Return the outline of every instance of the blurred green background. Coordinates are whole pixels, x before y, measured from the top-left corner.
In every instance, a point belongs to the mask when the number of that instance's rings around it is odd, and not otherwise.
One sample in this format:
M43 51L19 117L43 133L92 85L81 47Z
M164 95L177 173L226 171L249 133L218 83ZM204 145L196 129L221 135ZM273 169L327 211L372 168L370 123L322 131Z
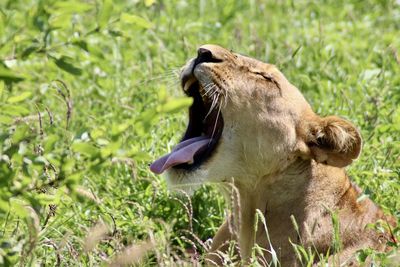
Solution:
M149 172L148 164L176 144L184 130L186 122L185 109L190 102L183 95L179 87L179 70L189 58L195 57L198 45L213 43L276 65L304 94L317 112L322 115L336 114L348 119L358 126L364 138L363 152L359 160L348 168L351 176L376 203L399 218L400 202L400 5L399 1L247 1L219 0L181 1L133 0L129 1L93 0L79 1L1 0L0 8L0 265L43 266L96 266L113 262L138 263L142 265L172 265L192 261L185 251L203 253L208 245L201 243L212 237L227 213L223 200L214 186L204 186L191 199L169 193L163 179ZM144 253L148 239L157 247L146 257L132 253L132 249ZM363 251L359 256L369 255L382 260L389 255ZM396 228L393 233L398 236L400 231Z

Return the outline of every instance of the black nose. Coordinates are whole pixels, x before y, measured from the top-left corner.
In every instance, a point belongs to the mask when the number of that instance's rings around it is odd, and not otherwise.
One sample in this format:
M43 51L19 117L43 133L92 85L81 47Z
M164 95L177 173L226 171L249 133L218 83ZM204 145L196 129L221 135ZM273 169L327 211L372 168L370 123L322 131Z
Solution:
M206 62L211 62L213 58L213 55L211 51L205 48L199 48L197 52L198 52L197 60L199 63Z
M218 63L216 62L221 62L223 61L217 58L213 54L211 50L201 47L200 47L197 52L198 52L198 55L196 59L195 60L195 66L201 63L207 63L211 62Z

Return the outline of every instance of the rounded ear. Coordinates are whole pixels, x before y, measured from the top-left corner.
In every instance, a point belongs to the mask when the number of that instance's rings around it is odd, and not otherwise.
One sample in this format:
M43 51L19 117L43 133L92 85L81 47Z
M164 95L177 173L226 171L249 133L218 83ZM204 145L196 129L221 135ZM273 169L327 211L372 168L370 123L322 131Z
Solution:
M308 145L311 156L318 162L337 167L344 167L350 164L359 156L362 145L362 139L360 134L356 128L349 122L336 116L330 116L325 118L321 118L317 121L313 122L308 130L306 143Z

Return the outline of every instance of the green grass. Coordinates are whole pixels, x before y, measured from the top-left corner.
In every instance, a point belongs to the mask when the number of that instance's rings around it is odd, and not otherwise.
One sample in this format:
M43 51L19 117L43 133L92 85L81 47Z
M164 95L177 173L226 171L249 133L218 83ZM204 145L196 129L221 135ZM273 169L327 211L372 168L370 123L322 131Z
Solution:
M149 172L148 164L176 144L185 127L187 102L182 96L177 75L181 66L191 57L195 56L197 47L205 43L216 43L233 50L277 65L290 81L300 89L318 113L322 115L336 114L348 119L358 126L364 139L363 151L359 160L348 168L351 178L360 185L370 197L386 211L400 217L400 1L220 1L216 0L184 1L101 1L3 0L0 6L0 265L31 265L96 266L113 260L119 254L119 260L140 259L150 240L156 243L156 252L141 260L142 265L172 264L184 259L185 251L196 249L200 253L205 252L200 242L212 237L227 212L222 196L211 186L206 186L197 191L190 201L184 195L179 197L168 192L163 178ZM132 245L140 246L135 253L124 250ZM372 254L378 258L386 255L365 251L359 255ZM55 213L50 212L49 204L56 205Z

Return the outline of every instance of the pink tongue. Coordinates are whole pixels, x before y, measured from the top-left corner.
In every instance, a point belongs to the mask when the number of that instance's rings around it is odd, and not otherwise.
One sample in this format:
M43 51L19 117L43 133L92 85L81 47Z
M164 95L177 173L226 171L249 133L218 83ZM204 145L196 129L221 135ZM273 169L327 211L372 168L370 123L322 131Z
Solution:
M170 167L178 165L184 163L188 163L193 161L193 158L200 150L205 149L210 142L210 138L205 136L201 136L186 140L180 143L175 147L171 153L164 156L160 158L151 164L150 169L153 173L160 174Z

